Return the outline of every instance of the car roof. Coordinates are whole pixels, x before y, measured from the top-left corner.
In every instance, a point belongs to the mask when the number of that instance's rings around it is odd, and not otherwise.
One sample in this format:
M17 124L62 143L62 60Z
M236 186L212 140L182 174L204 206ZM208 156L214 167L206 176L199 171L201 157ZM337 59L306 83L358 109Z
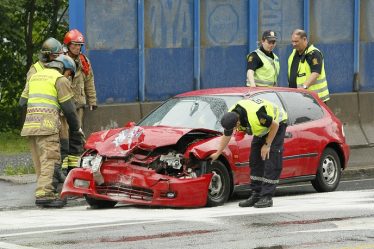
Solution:
M300 91L293 88L277 87L225 87L223 88L213 88L197 90L187 92L176 95L176 97L200 96L205 95L224 95L231 96L229 95L238 96L242 96L251 95L259 92L272 91Z

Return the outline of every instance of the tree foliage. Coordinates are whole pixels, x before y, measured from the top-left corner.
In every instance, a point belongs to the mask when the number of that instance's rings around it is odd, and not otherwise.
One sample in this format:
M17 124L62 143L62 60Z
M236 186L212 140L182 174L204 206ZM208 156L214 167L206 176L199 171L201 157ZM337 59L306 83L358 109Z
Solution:
M16 1L10 0L0 0L0 7L0 74L0 131L17 129L21 127L21 119L20 111L18 107L18 101L25 84L26 74L31 65L37 60L39 51L44 40L51 36L61 41L64 35L68 30L67 18L66 16L68 4L68 0L53 0L49 1L39 0L20 0Z

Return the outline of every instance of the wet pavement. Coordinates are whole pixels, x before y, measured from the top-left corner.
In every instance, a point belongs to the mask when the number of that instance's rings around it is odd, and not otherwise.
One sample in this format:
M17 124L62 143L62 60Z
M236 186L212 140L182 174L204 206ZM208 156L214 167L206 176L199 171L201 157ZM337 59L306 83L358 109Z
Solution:
M29 175L9 176L0 175L0 189L2 190L0 193L0 210L24 209L27 208L36 208L34 202L34 192L36 184L36 176L33 174ZM373 178L374 176L374 147L368 147L364 148L359 148L351 149L351 155L348 167L343 173L342 180ZM86 203L83 198L68 200L68 206L85 205Z

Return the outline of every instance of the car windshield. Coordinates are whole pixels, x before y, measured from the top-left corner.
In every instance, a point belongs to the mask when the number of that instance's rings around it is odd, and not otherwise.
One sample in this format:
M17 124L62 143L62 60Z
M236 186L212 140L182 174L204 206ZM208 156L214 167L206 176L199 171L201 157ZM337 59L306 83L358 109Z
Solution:
M168 126L188 128L204 128L218 131L222 131L223 129L220 123L221 118L226 111L243 97L241 96L219 96L216 95L212 96L200 96L184 97L172 98L159 107L153 112L138 123L138 125L145 126Z

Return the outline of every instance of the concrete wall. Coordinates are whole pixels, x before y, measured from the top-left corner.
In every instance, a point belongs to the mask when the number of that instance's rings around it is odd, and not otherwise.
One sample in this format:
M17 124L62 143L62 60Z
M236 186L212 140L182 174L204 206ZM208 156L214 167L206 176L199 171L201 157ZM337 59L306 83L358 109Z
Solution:
M361 92L359 93L344 93L332 94L328 105L338 118L343 122L348 144L352 147L362 146L366 146L374 144L374 110L373 106L374 100L374 92ZM91 112L87 111L85 114L84 129L87 135L94 131L120 127L130 121L138 121L145 116L162 103L163 102L147 102L141 103L137 102L135 103L108 105L102 105L96 110Z

